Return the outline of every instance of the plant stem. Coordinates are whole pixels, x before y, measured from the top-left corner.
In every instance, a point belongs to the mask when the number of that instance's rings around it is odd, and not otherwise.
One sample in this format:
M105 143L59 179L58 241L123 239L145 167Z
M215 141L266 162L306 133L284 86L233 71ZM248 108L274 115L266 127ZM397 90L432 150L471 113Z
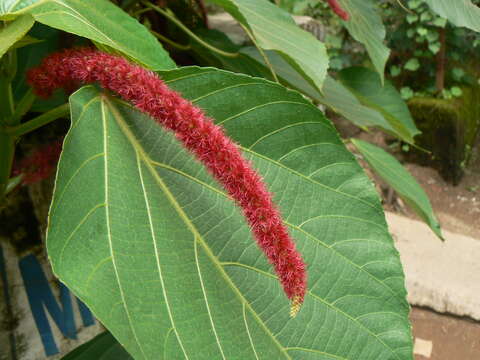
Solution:
M149 8L143 8L139 10L138 10L131 14L133 17L137 17L137 16L149 11L153 10Z
M248 28L242 24L240 24L251 40L257 49L259 51L271 73L275 82L280 83L280 82L272 65L269 60L268 56L258 44L254 36Z
M15 50L9 50L0 60L0 101L3 103L0 107L0 123L8 125L16 125L12 120L12 116L14 112L14 102L11 83L16 73L17 69L17 59Z
M203 18L205 27L208 29L209 28L208 19L208 14L206 6L204 2L204 0L196 0L196 2L199 8Z
M439 34L441 47L437 55L437 61L436 82L437 91L441 93L445 87L445 76L446 54L446 28L439 28Z
M159 39L164 42L172 46L173 47L178 49L182 51L186 51L191 49L191 46L189 45L185 45L179 44L170 39L155 31L150 29L150 32Z
M14 112L12 116L12 124L19 124L22 117L28 112L36 98L34 94L32 89L29 89L22 99L18 102Z
M53 121L66 116L69 114L69 104L63 104L27 122L20 125L14 127L10 127L6 129L6 133L10 136L14 137L18 137L28 133Z
M11 83L5 76L0 79L0 99L2 100L2 104L0 106L0 122L7 124L12 125L12 116L14 112L14 104L12 92Z
M0 203L4 197L7 186L8 185L12 167L15 149L15 138L12 136L4 132L0 128Z
M156 11L165 17L176 25L194 40L206 48L220 55L227 57L238 57L241 53L233 53L224 51L213 46L203 40L195 34L172 14L169 12L155 5L148 1L141 1L144 5Z
M401 0L397 0L397 2L401 8L407 12L407 13L414 14L414 12L406 7L402 2Z
M15 177L8 179L7 185L5 191L5 195L6 195L14 189L22 182L23 178L23 174L22 174Z

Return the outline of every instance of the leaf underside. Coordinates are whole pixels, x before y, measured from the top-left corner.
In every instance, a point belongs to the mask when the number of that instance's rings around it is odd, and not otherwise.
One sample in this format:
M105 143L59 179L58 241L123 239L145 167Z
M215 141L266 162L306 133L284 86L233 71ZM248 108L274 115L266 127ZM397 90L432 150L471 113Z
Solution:
M350 34L358 41L365 45L365 47L373 64L383 83L384 79L384 72L385 66L391 51L386 47L384 43L386 31L380 15L376 6L377 1L371 0L339 0L344 8L350 15L350 20L344 23Z
M341 83L352 92L362 104L378 111L388 122L393 129L389 132L394 134L403 140L409 143L414 143L414 137L421 133L416 127L407 105L401 97L399 93L391 83L387 81L382 84L379 75L367 68L354 66L356 67L345 68L338 73L338 78Z
M264 256L259 250L240 211L201 165L178 142L175 137L129 105L90 86L82 88L71 97L72 126L64 142L50 214L47 248L55 273L83 300L135 359L406 359L412 359L412 345L403 275L399 258L387 229L382 209L373 187L322 113L297 93L267 81L208 68L191 67L160 73L169 85L202 108L240 144L244 154L265 179L308 266L308 292L304 305L296 318L289 318L289 303Z
M415 179L396 158L385 151L381 148L367 142L352 138L352 142L361 153L369 164L399 195L430 227L440 239L443 239L439 222L436 218L429 199L427 195Z
M338 75L339 81L327 76L324 83L323 94L318 91L301 78L290 65L274 52L267 52L271 63L281 80L290 86L301 91L315 100L331 108L358 126L363 127L375 126L408 142L413 144L413 137L419 133L413 121L406 105L398 93L388 81L382 86L379 75L367 68L355 67L344 69ZM242 48L242 54L246 55L251 60L264 64L262 58L253 47ZM237 70L228 59L223 61L225 66L230 69ZM249 70L255 69L250 65Z
M113 336L109 332L104 332L78 347L61 359L64 360L132 360L128 353L121 347Z
M431 8L435 12L442 17L446 18L455 25L461 27L466 27L475 31L480 32L480 9L477 5L473 4L471 0L458 0L454 1L448 0L426 0L426 2Z
M175 68L175 64L161 45L149 31L135 19L107 0L95 0L94 6L91 1L79 0L1 0L0 5L0 16L16 17L22 14L30 14L35 20L48 26L87 38L121 52L130 58L153 70L163 70Z
M0 37L1 41L0 46L0 58L15 44L26 34L33 25L34 21L32 17L28 15L18 17L14 22L7 24L4 28L0 28Z
M228 12L241 24L250 31L261 49L275 51L279 54L290 64L311 84L318 90L322 88L323 82L327 74L328 64L328 56L324 44L316 39L313 35L297 26L290 14L266 0L210 0L221 6Z

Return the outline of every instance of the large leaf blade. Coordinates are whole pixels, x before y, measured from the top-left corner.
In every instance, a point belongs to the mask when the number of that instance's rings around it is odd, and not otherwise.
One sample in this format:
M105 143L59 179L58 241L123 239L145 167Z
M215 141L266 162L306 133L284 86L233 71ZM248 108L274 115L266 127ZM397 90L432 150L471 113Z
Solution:
M22 39L24 35L28 32L31 27L33 26L34 22L33 18L29 15L25 15L19 17L12 22L7 24L4 28L0 28L0 37L1 41L0 46L0 58L7 52L9 48Z
M119 51L134 60L153 70L164 70L174 68L174 63L158 41L138 21L110 2L105 0L96 0L94 6L90 1L80 0L20 0L7 2L0 10L0 16L17 16L21 14L31 14L35 20L46 25L90 39Z
M256 359L320 358L411 359L411 342L402 272L397 253L388 234L380 205L373 188L337 135L333 127L316 108L298 94L266 81L209 69L188 68L162 74L167 83L206 110L241 144L245 154L264 176L309 267L309 293L303 308L296 319L289 319L289 305L269 265L252 240L249 229L239 210L199 163L179 145L173 136L127 105L87 87L72 96L72 128L66 138L58 174L47 243L54 270L112 332L135 358ZM108 207L104 200L109 193Z
M314 100L329 107L359 127L377 127L382 129L401 138L403 137L402 132L398 132L384 114L372 107L363 104L357 97L358 93L354 93L340 82L327 75L323 85L322 93L313 87L294 70L288 63L275 53L269 51L268 55L271 63L278 75L280 79L291 87L297 89ZM256 49L251 47L246 47L240 51L253 60L261 64L265 64L262 58ZM231 61L223 59L223 63L228 67L236 71L244 71L233 66ZM250 65L248 68L251 72L254 68ZM265 70L264 74L269 75Z
M380 112L399 136L400 138L409 143L414 143L414 137L420 133L416 126L407 106L394 86L388 81L382 82L378 74L367 68L361 67L352 67L341 70L338 74L339 81L353 93L362 104Z
M411 174L392 156L380 148L367 142L356 139L352 139L353 143L370 165L400 196L423 220L435 233L441 239L443 239L439 223L434 214L431 204L427 195Z
M253 34L259 47L266 50L274 50L280 54L303 76L317 89L321 89L325 77L327 73L328 63L328 58L324 44L319 41L311 34L298 27L289 14L276 6L265 0L212 0L210 1L221 6Z
M456 26L465 27L469 28L480 33L480 8L469 0L458 0L454 1L444 0L426 0L426 2L431 8L435 12L442 17L446 18Z
M386 31L376 5L374 1L370 0L339 0L344 8L350 15L350 20L343 23L354 39L364 44L372 62L383 83L385 65L389 57L390 51L384 44Z
M277 53L273 51L265 51L270 63L281 82L289 87L296 89L318 102L329 107L359 127L377 127L408 142L413 142L412 138L419 132L410 116L408 109L398 93L389 82L382 85L380 77L370 70L361 68L363 72L367 71L364 82L368 85L354 85L347 86L327 75L321 92L311 84L283 58ZM271 79L271 74L262 56L256 48L251 46L239 49L223 36L211 31L206 34L209 41L229 51L240 51L242 57L232 58L223 57L200 47L194 48L202 61L210 65L224 68L231 71ZM362 86L368 91L364 96Z
M110 333L105 332L78 347L62 358L62 360L93 360L91 359L100 360L132 360L131 356L125 351Z

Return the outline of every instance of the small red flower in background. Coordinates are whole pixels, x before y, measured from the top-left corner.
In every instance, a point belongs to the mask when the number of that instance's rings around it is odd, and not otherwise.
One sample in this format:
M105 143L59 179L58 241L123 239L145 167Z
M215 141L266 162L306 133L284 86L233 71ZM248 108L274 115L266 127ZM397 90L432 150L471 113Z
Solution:
M334 12L341 18L345 21L348 21L350 16L349 15L342 7L338 2L338 0L327 0L329 5L331 8L333 12Z
M13 174L14 176L22 174L22 184L28 185L46 179L53 173L56 168L57 164L62 148L62 140L58 140L51 143L41 146L34 150L31 154L24 158L17 164L15 164Z
M214 124L201 110L172 90L154 73L132 64L123 58L88 48L66 50L53 54L44 59L40 66L29 71L28 80L39 96L48 97L55 89L65 87L71 88L72 84L99 83L102 87L115 93L155 119L159 124L172 131L185 147L197 157L243 210L258 244L273 265L287 296L292 302L291 315L295 316L304 300L306 289L306 272L305 265L293 242L267 189L260 176L243 156L237 146L224 132L222 128Z

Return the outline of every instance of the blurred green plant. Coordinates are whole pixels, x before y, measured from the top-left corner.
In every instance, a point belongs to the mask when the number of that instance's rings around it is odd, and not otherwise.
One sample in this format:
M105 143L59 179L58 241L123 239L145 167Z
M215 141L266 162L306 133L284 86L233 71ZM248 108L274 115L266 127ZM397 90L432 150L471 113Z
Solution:
M404 8L399 7L397 3L384 0L381 5L382 13L387 30L387 39L389 47L393 49L391 58L387 65L387 74L401 91L402 97L406 100L418 96L432 96L445 99L450 99L463 96L462 86L471 86L478 81L476 72L472 69L471 63L478 61L480 57L478 52L480 43L480 33L468 29L456 27L443 18L432 11L425 0L409 0L404 3ZM463 59L470 59L466 64ZM472 1L477 5L480 1Z
M329 66L331 70L339 70L364 62L367 55L363 46L352 38L349 34L342 20L332 12L326 1L312 0L279 0L278 5L284 9L295 15L309 16L318 21L318 23L324 30L324 36L322 40L325 44L330 61Z

